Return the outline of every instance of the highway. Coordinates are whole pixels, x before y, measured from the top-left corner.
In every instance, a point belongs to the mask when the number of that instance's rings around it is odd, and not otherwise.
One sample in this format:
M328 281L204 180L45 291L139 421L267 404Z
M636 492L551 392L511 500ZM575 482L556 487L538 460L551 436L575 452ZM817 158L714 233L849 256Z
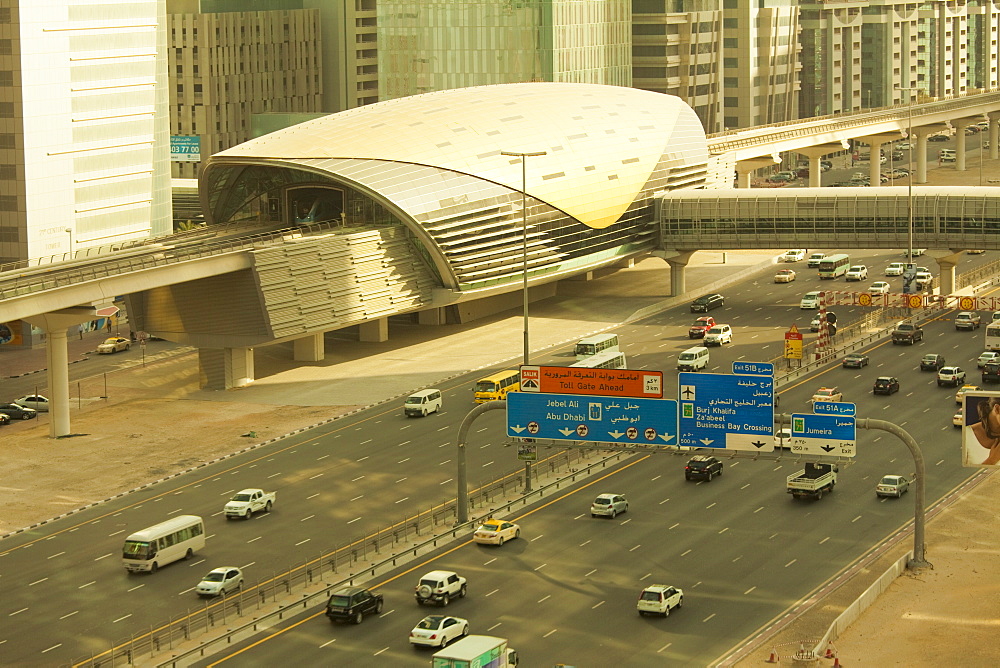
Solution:
M795 465L792 461L731 461L724 476L708 484L683 483L683 457L663 456L627 465L608 479L525 518L525 539L495 550L465 547L449 555L447 565L468 574L473 595L455 604L455 615L475 608L474 633L503 620L502 630L525 655L583 666L594 651L613 641L651 658L664 652L680 661L700 661L720 655L906 521L911 505L875 500L873 480L887 472L911 473L902 445L893 446L885 436L860 433L858 462L843 469L837 493L816 504L792 502L782 484ZM224 564L244 567L250 585L318 554L454 496L452 442L456 425L470 405L470 387L481 372L446 383L444 413L419 420L405 420L399 406L382 405L3 541L0 562L4 626L0 636L6 664L64 664L200 605L192 589L204 571ZM981 350L982 332L957 332L944 320L928 328L925 342L912 348L883 346L861 372L832 368L820 379L807 379L784 392L781 410L807 409L806 400L822 381L841 384L846 400L859 403L859 414L896 420L924 440L930 473L928 499L936 500L970 474L959 467L957 437L951 436L952 392L937 389L931 375L913 371L924 352L943 352L951 361L974 360ZM800 295L821 283L799 262L800 281L775 286L769 272L726 291L727 304L710 315L735 327L735 344L712 351L711 372L729 372L732 359L762 360L778 356L783 332L793 322L806 329L814 312L797 309ZM192 562L180 562L152 576L126 575L118 556L126 534L180 513L205 516L209 545ZM669 393L673 391L676 353L694 344L685 333L695 316L684 306L618 329L632 368L663 368ZM416 610L402 614L398 601L410 606L414 573L387 587L389 623L370 619L359 631L378 634L378 640L360 640L353 658L362 661L381 648L413 658L405 633L420 616ZM490 479L517 468L511 449L503 449L503 415L494 411L477 422L469 444L471 482ZM632 614L639 587L651 578L679 585L689 594L684 610L666 620L641 620ZM219 513L227 496L247 485L278 490L276 511L247 522L226 522ZM331 626L321 617L254 651L302 642L299 633L337 640L337 651L349 651L359 628ZM589 501L605 487L630 495L634 510L613 521L590 520ZM904 389L891 397L870 397L871 380L884 373L899 375ZM520 608L545 585L551 600L572 600L570 607L542 603L528 616ZM855 258L870 257L873 282L889 256L860 252ZM566 364L569 352L560 349L538 361ZM664 642L646 637L649 628L670 629ZM673 626L702 620L679 638ZM844 323L854 319L850 309L837 308ZM492 590L490 606L480 612L480 599Z
M877 480L886 473L913 474L912 461L904 445L885 433L859 430L857 461L842 467L836 492L817 502L793 500L784 490L785 477L800 467L795 458L727 461L725 474L709 483L683 480L684 456L651 456L627 462L598 480L585 482L566 494L519 517L523 539L498 548L465 544L371 583L387 597L384 612L359 626L333 625L320 612L285 623L280 633L248 641L204 665L270 665L289 654L310 664L426 665L430 652L409 647L406 634L422 616L437 611L416 606L411 588L424 570L451 569L469 578L469 598L452 603L446 613L470 619L472 632L507 636L528 666L563 662L581 668L607 665L611 657L627 665L704 665L713 663L912 518L912 497L879 500L873 492ZM961 468L958 430L953 429L954 389L937 387L935 374L919 371L920 356L935 351L974 370L983 332L956 332L948 316L927 325L924 342L911 347L883 343L871 347L872 364L860 370L832 366L786 390L782 404L789 410L808 412L807 400L820 384L837 384L858 407L859 416L886 419L902 424L921 444L928 468L928 500L936 501L966 479L972 471ZM685 606L665 619L638 617L634 603L643 585L655 582L677 585L685 591ZM613 520L589 517L589 501L600 492L626 493L631 511ZM889 397L871 395L871 384L878 375L898 375L902 391Z

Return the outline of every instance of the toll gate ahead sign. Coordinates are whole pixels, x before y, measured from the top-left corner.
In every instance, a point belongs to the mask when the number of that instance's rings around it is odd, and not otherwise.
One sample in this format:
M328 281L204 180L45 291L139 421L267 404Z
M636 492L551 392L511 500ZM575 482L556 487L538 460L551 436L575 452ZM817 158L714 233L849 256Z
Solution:
M611 397L663 398L663 373L658 371L615 369L522 365L520 391L525 392L606 396Z

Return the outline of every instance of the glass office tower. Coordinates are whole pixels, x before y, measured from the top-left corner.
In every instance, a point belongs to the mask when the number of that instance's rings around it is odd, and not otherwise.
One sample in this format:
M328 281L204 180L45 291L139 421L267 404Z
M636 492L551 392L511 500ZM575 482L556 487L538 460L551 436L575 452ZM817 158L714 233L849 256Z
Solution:
M482 85L525 82L567 82L631 86L631 12L629 0L380 0L378 4L378 26L380 99L393 99L420 93Z

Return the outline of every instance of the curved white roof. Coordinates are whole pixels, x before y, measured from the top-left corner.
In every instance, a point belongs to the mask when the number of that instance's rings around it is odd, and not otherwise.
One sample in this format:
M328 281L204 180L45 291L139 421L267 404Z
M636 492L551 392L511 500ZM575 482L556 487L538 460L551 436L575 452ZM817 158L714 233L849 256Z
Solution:
M383 102L316 119L257 138L212 156L211 162L276 160L282 163L316 164L317 160L338 159L373 160L429 166L497 183L519 192L523 184L520 158L502 156L500 152L547 152L544 156L527 158L527 193L595 229L605 228L619 219L657 169L682 169L707 162L707 145L702 125L693 111L680 98L626 87L571 83L519 83L440 91Z

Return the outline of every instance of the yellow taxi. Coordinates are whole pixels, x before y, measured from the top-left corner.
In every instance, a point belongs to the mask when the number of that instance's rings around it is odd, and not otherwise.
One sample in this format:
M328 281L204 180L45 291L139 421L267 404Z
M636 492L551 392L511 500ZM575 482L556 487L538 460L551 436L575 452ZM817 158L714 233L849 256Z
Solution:
M502 545L506 541L518 538L520 534L520 526L511 522L489 518L478 527L474 533L473 538L476 543Z

